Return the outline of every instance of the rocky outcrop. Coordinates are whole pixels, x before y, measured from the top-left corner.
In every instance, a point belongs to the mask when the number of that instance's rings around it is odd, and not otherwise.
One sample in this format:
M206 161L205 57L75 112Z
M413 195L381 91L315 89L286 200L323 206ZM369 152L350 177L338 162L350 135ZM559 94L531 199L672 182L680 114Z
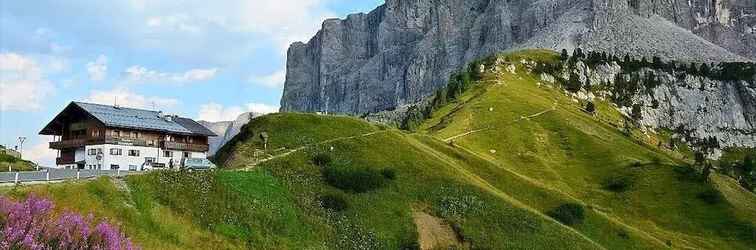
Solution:
M240 132L242 127L248 123L252 119L259 116L261 114L251 113L245 113L239 116L236 120L232 121L211 122L203 121L198 122L213 131L218 137L209 137L209 146L210 144L208 155L212 156L224 145Z
M628 81L635 77L642 80L636 92L631 94L631 103L641 105L641 118L638 122L642 125L656 129L682 130L687 134L678 136L701 140L708 138L716 138L721 147L756 147L756 83L756 75L752 81L721 81L695 75L677 73L673 74L660 70L645 68L637 72L627 74L616 62L601 64L591 68L579 61L573 70L582 84L589 82L599 87L594 89L611 89L615 87L618 75ZM613 98L611 91L600 91L596 93L577 95L575 96L595 96L609 100ZM652 88L647 88L646 80L651 73L658 84ZM565 81L570 78L570 73L565 69L558 77ZM628 116L631 111L631 107L618 107Z
M307 43L296 42L288 49L287 78L281 104L281 111L293 111L362 114L392 109L417 102L448 82L448 76L476 58L511 49L530 48L571 49L578 46L621 54L642 55L658 55L664 58L701 61L740 60L756 58L756 16L756 3L752 0L448 0L442 1L420 0L387 0L385 4L367 14L351 14L345 20L334 19L326 20L321 30Z

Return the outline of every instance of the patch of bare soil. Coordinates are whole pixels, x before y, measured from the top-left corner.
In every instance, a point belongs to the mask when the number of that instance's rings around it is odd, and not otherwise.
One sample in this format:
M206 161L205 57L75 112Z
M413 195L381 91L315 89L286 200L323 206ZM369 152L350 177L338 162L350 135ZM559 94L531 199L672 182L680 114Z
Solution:
M451 226L446 223L441 219L421 211L414 211L413 214L414 223L416 224L418 235L418 239L421 249L425 250L438 249L466 249L464 242L460 241L458 236Z

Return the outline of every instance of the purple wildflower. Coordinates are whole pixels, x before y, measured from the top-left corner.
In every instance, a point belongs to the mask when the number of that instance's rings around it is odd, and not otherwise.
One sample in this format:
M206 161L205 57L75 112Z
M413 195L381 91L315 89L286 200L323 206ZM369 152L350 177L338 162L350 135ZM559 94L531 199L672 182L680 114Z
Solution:
M100 222L92 231L91 226L94 220L92 215L85 218L78 214L66 212L56 218L52 215L53 203L46 199L31 196L21 203L12 201L4 197L0 197L0 250L9 249L28 249L32 250L55 249L107 249L111 250L128 249L137 249L127 237L115 226L105 221Z

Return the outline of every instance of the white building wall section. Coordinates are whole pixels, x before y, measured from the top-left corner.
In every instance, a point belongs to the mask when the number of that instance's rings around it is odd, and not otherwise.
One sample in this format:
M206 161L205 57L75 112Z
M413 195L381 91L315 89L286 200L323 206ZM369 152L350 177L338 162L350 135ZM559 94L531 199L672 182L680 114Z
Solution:
M169 150L164 150L154 147L102 144L104 145L90 145L82 149L83 158L86 162L85 169L102 169L107 170L117 168L121 170L141 171L146 170L152 170L151 164L144 164L149 160L154 160L154 162L164 164L167 169L170 169L171 162L174 170L180 168L183 162L185 154L190 158L207 158L206 152L189 152ZM129 155L131 150L138 151L138 156ZM77 151L77 161L79 161L79 149ZM166 151L170 152L170 157L166 157ZM101 154L101 159L97 159L97 154Z
M85 147L80 147L75 150L75 162L85 161L86 159L86 152Z

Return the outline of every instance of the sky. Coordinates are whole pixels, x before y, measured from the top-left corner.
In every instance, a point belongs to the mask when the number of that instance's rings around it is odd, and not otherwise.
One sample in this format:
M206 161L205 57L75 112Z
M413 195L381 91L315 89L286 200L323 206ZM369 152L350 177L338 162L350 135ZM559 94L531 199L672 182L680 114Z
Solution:
M53 166L57 152L48 148L49 137L38 135L39 131L72 100L157 110L186 117L210 121L234 120L241 113L249 111L265 113L277 112L285 78L286 49L293 41L306 41L315 34L325 18L345 18L349 13L368 12L381 4L384 0L233 0L217 1L195 0L71 0L67 1L47 0L0 0L0 144L11 147L18 145L18 137L28 137L23 146L24 158L46 166Z

